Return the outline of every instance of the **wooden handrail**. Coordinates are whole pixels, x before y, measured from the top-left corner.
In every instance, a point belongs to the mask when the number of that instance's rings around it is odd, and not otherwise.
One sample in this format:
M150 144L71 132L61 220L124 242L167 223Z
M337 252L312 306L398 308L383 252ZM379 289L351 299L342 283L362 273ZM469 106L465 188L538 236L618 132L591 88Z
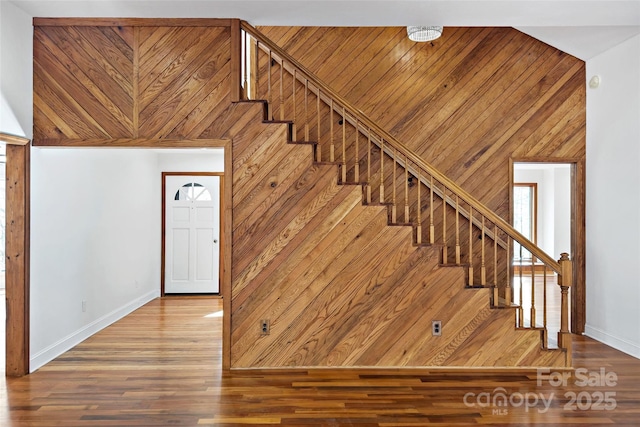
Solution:
M382 146L385 153L391 157L394 157L393 150L386 146L383 147L380 140L378 136L372 134L368 128L361 124L359 118L356 120L345 113L344 117L339 110L333 112L341 116L343 120L349 123L361 133L370 137L372 142L381 149ZM445 196L439 188L432 188L429 179L425 176L421 176L419 180L425 186L433 190L436 195L446 201L447 204L455 208L456 203L453 197L449 196ZM329 97L316 88L308 87L309 92L313 93L321 99L325 104L329 105ZM404 159L398 157L397 163L413 175L417 177L419 175L415 168L406 165ZM497 240L499 245L506 250L506 242L496 236L490 230L485 233L489 238ZM470 214L465 208L459 208L459 213L468 220L470 219ZM481 228L481 220L471 216L472 223L478 228ZM287 65L282 66L293 75L295 68ZM305 80L302 76L298 76L295 78L304 84ZM274 61L282 63L275 57Z
M309 70L274 43L258 30L245 21L241 21L241 28L256 39L260 43L268 47L270 51L294 67L299 78L307 79L319 90L333 100L334 105L337 104L349 110L350 114L356 115L360 125L372 130L389 145L392 145L395 151L424 170L437 181L464 201L473 207L474 211L481 215L494 224L538 259L543 262L558 274L563 274L560 264L494 212L457 184L421 158L409 148L379 126L363 112L323 82L318 79Z
M9 134L0 132L0 142L3 142L12 145L28 145L30 141L28 138Z

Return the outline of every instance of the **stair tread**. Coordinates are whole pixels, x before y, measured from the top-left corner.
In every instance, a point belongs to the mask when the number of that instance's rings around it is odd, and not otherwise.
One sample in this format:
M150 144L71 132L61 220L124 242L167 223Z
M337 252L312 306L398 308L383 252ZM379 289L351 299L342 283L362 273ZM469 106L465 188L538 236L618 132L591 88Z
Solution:
M339 180L338 183L338 185L367 185L367 182L349 181L343 181Z
M315 141L311 141L293 140L289 140L288 143L290 144L309 145L316 145L319 144Z
M423 243L425 242L419 244L415 244L415 246L420 247L444 247L444 244L440 243Z
M413 226L415 225L414 223L410 223L394 222L396 223L389 222L388 225L391 226Z
M293 121L287 120L263 120L263 123L268 124L293 124Z
M368 205L383 206L391 206L394 204L390 202L377 202L373 201L370 203L368 203Z
M233 103L266 103L269 101L262 99L242 99L238 101L234 101Z
M496 309L514 309L521 308L521 306L517 304L512 304L508 306L504 305L500 305L496 306L497 305L492 305L491 308Z
M314 161L314 164L321 165L339 165L343 164L341 162L321 161Z

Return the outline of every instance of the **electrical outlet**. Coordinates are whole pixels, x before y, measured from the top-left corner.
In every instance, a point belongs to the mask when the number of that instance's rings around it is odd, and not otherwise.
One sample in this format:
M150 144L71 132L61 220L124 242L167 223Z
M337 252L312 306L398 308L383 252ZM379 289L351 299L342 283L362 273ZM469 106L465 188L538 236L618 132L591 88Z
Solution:
M260 321L260 327L262 336L263 335L269 335L270 331L270 323L269 319L264 319Z
M86 312L86 305L87 305L85 300L82 300L82 312Z
M439 320L436 320L432 321L432 335L435 336L441 336L442 334L442 322Z

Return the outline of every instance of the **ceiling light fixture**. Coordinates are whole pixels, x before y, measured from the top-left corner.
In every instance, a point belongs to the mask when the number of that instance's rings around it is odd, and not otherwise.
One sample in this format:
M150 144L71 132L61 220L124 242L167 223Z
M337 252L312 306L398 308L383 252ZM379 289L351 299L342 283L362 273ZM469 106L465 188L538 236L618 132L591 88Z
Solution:
M442 35L443 30L443 26L407 26L407 33L410 40L417 42L425 42L434 40L438 38Z

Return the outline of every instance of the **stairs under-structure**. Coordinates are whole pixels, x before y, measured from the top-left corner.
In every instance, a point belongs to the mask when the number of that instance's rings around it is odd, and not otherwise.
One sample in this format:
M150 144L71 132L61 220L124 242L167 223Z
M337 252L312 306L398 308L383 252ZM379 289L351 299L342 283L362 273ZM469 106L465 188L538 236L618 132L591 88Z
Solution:
M241 79L245 100L232 105L229 114L233 123L233 204L231 312L231 368L392 367L519 368L542 367L567 368L571 363L571 343L568 331L567 293L571 283L571 262L565 254L559 262L551 258L486 207L402 145L248 24L242 23L245 58ZM512 265L514 241L526 248L545 266L541 274ZM551 295L556 295L558 317L553 322ZM433 334L433 322L441 322L441 335Z

